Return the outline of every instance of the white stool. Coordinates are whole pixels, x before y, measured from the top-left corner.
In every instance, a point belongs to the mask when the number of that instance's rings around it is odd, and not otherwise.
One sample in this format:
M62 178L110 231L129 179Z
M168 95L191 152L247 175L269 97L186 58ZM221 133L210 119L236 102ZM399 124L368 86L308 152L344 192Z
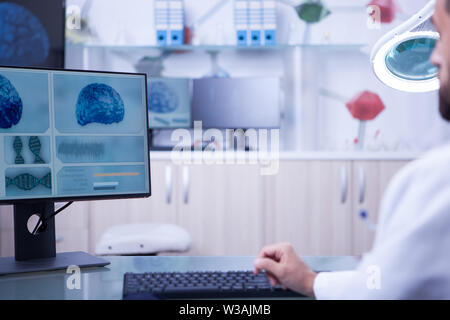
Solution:
M104 232L96 246L95 255L155 255L161 252L184 252L189 250L192 241L190 235L182 228L174 225L166 224L128 224L115 226L108 229Z

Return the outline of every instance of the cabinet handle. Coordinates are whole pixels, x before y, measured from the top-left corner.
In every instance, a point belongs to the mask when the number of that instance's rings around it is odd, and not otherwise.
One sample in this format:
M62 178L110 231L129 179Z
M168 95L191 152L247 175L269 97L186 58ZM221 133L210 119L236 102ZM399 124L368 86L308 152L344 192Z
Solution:
M341 166L340 176L341 174L341 202L342 204L346 203L347 199L348 190L348 186L347 169L344 165L342 168Z
M173 184L172 173L172 167L170 166L166 166L165 174L166 178L166 198L167 204L171 204L172 200L172 188Z
M365 199L366 189L366 177L364 168L360 167L359 170L359 202L360 204L364 203Z
M189 167L183 167L182 177L183 183L184 194L183 198L184 204L188 204L189 202L189 190L190 178Z

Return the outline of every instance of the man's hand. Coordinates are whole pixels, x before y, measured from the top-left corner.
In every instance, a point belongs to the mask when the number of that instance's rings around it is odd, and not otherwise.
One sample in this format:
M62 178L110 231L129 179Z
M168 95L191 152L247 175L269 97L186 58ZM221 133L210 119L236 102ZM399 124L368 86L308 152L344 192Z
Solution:
M280 284L284 289L288 288L292 290L308 296L314 297L314 293L313 286L315 278L317 274L306 265L300 257L299 258L290 244L285 243L263 247L254 263L255 269L254 271L257 275L261 270L265 270L270 281L273 286Z

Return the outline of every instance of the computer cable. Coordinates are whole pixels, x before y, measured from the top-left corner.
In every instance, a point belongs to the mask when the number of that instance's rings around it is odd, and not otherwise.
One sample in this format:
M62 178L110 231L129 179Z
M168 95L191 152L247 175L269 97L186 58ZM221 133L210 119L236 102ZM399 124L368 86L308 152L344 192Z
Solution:
M54 213L47 217L43 219L41 215L35 227L32 232L32 235L37 235L38 232L42 232L46 229L47 223L49 220L53 218L58 214L70 206L73 202L74 201L70 201L60 208L54 212Z

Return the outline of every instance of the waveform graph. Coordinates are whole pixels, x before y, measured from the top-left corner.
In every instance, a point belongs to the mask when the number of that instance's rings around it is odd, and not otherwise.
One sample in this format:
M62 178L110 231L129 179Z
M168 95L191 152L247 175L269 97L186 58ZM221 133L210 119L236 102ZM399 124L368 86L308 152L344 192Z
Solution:
M50 143L50 136L4 136L4 160L7 165L37 165L48 164L51 162Z
M23 168L8 168L5 172L5 184L6 196L12 198L35 198L45 196L51 196L52 192L52 178L51 169L47 167L25 167Z
M88 163L111 162L143 162L145 158L144 149L145 151L145 141L143 136L102 136L88 137L56 136L56 150L58 159L64 163Z
M57 137L57 151L58 157L61 161L66 162L91 162L98 161L104 159L105 153L105 143L100 141L96 141L91 138L69 138Z

